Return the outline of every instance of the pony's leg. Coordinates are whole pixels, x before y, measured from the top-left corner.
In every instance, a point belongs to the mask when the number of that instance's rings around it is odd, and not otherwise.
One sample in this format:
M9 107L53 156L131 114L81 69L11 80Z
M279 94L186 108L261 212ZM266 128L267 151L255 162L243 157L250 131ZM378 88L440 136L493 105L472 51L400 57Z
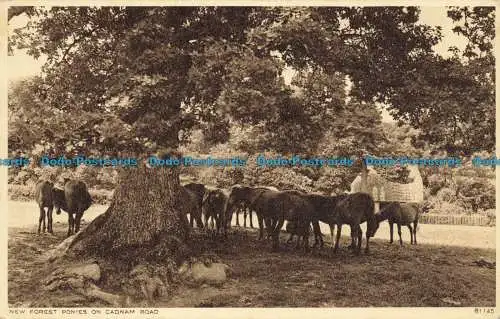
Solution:
M254 228L252 218L253 218L253 214L251 209L247 209L249 210L249 214L250 228L254 229L252 228Z
M366 242L365 253L368 253L369 251L369 241L368 230L366 233Z
M394 223L390 221L389 220L390 236L390 243L393 243L393 227Z
M408 226L410 232L411 240L411 244L413 244L413 230L411 225L410 224L406 225Z
M414 244L417 245L416 233L417 231L418 222L416 220L414 223L413 233L414 237Z
M77 213L74 221L75 233L78 233L80 229L80 225L82 216L83 216L83 212L79 212L81 213Z
M359 254L360 254L362 242L362 237L363 233L360 225L359 224L356 226L357 240L357 246L356 253Z
M248 215L247 208L244 208L243 213L243 225L244 223L243 227L246 228L247 228L247 217Z
M263 232L264 232L263 229L264 228L263 221L263 217L259 214L257 214L258 221L259 227L259 233L258 240L262 240L264 235Z
M211 216L210 214L210 219L211 231L212 237L215 238L217 233L216 226L217 217L212 214Z
M222 235L225 237L227 237L227 232L228 228L227 225L228 219L227 221L225 214L224 216L224 212L223 212L219 214L220 222L220 226Z
M228 237L228 233L231 226L232 217L232 213L230 216L226 216L225 212L223 212L221 213L222 217L221 216L222 224L222 230L225 238L227 238Z
M48 232L52 234L53 234L53 222L52 218L53 210L53 206L52 206L48 208L47 215L47 220L48 226L47 224Z
M74 236L75 233L76 217L76 213L73 217L72 229L71 231Z
M272 233L273 235L276 228L277 228L278 220L274 218L272 218L270 219L271 223L270 221L271 226L269 235L267 236L272 238Z
M203 215L204 221L205 226L206 224L206 229L208 230L210 229L208 221L209 221L209 217L211 217L205 212Z
M268 229L268 233L267 237L270 238L272 238L273 233L274 235L274 230L276 229L278 222L278 220L274 218L268 218L270 219L266 219L266 221L265 221L268 226L267 229Z
M239 214L240 210L239 208L236 212L236 226L240 227L238 226L240 226L239 219Z
M334 244L334 236L335 224L329 224L330 228L331 237L332 243L332 248Z
M73 228L74 222L73 214L72 213L68 213L68 231L67 235L68 237L71 236Z
M398 234L399 236L400 246L403 246L402 235L401 228L401 224L397 223Z
M208 217L210 220L210 229L215 230L214 217L211 213Z
M284 223L284 217L283 219L282 217L278 219L276 227L274 228L273 235L273 250L275 251L279 250L279 235L282 227Z
M307 224L304 231L304 253L308 253L310 248L309 245L309 224ZM318 226L319 228L319 223ZM320 234L319 236L321 236Z
M190 217L192 216L194 221L192 227L194 227L194 222L196 222L196 227L199 228L204 228L203 219L203 213L202 206L196 204L194 208L191 209L190 213Z
M215 218L216 230L216 234L219 235L221 228L220 230L221 226L221 219L219 215L216 215Z
M356 253L357 249L357 243L358 231L356 226L354 225L350 225L351 244L348 248L352 250Z
M337 224L337 231L335 243L334 249L334 253L336 253L338 249L339 245L339 240L340 240L342 224Z
M313 232L315 239L315 243L313 244L313 248L315 248L318 246L318 242L321 248L322 246L323 248L324 244L320 228L319 223L320 222L316 220L312 222L313 228ZM309 233L309 224L307 227L307 233Z
M356 247L356 245L357 231L355 226L354 228L351 224L350 228L351 234L351 242L350 246L347 247L350 249L355 249Z
M205 216L206 220L205 224L206 226L207 231L211 237L212 235L213 237L213 221L211 216L210 213L207 212L207 215Z
M42 223L43 233L47 232L46 231L46 214L45 209L43 209L44 211L44 215L42 221Z
M42 222L44 225L44 229L45 227L45 211L43 207L40 207L39 210L39 220L38 231L36 232L40 233L41 232L41 228Z
M199 215L198 216L198 212L195 220L196 220L197 229L198 228L204 228L204 224L203 223L201 214Z

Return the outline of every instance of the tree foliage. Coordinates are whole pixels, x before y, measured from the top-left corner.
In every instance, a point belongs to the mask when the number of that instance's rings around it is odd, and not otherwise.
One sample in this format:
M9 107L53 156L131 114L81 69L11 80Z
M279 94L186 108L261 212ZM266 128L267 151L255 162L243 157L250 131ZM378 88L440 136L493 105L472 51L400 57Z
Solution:
M137 146L152 150L156 147L178 145L178 132L200 126L210 133L214 142L224 141L226 137L213 134L214 128L211 122L229 121L254 125L263 124L272 139L287 136L274 146L294 151L307 151L306 145L323 133L322 115L329 112L326 105L296 96L293 89L284 83L283 72L285 65L300 70L312 70L317 82L343 73L350 75L353 82L352 94L363 100L384 99L401 81L410 65L429 52L440 36L439 30L417 23L419 11L416 7L299 7L295 8L281 7L53 7L48 10L36 8L37 19L30 20L28 27L13 34L9 41L18 48L26 48L32 56L47 55L42 99L44 104L73 116L86 112L101 113L102 121L88 121L76 130L95 133L95 139L82 142L101 151L111 148L138 150ZM75 139L74 131L59 136L68 139ZM313 87L303 79L304 90L309 90ZM115 126L124 128L117 136ZM119 144L125 140L138 142Z
M436 55L424 55L408 65L406 77L401 77L402 81L391 93L387 100L390 104L393 116L422 130L418 140L430 142L435 150L445 150L448 154L467 156L482 150L493 151L495 144L495 63L493 51L495 11L493 7L451 7L448 11L448 16L457 24L452 31L467 37L468 42L462 53L457 47L450 47L453 54L449 59Z

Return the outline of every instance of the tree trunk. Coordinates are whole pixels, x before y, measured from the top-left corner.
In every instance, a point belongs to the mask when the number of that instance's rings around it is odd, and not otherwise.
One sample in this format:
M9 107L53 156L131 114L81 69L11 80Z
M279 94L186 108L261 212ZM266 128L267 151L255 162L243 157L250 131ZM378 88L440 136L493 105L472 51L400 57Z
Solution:
M186 215L178 208L183 199L179 197L180 189L179 172L178 168L149 168L141 165L137 168L125 168L120 173L120 181L115 191L113 200L106 212L98 217L76 236L70 247L69 254L80 257L87 257L92 256L116 259L121 259L130 263L137 264L144 260L156 260L167 259L179 262L188 256L189 250L186 245L189 233L189 225Z

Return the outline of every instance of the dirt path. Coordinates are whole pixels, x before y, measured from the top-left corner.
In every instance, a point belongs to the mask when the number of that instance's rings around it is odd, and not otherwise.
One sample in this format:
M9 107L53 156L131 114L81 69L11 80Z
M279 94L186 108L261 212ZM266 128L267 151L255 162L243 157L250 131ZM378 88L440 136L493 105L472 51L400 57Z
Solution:
M418 228L417 237L418 242L424 244L433 244L438 245L496 249L496 227L490 227L453 225L443 225L419 224ZM38 205L34 202L25 202L9 201L8 206L8 227L21 227L30 229L30 231L36 231L38 223ZM98 205L93 205L84 214L83 219L89 222L106 210L108 206ZM389 226L387 222L383 222L374 238L388 240L389 238ZM67 224L67 214L63 213L59 215L54 214L53 219L55 223ZM403 227L402 234L404 242L409 242L410 237L408 228ZM330 233L329 227L325 224L320 223L322 232L326 234ZM344 226L342 230L344 235L349 235L350 232L348 227ZM258 224L255 215L253 213L253 223L256 228ZM398 238L396 225L394 227L395 240ZM364 223L362 226L363 232L367 229ZM233 217L232 225L235 225L235 217ZM240 215L240 225L243 219Z
M38 204L34 201L25 202L17 201L9 201L7 206L8 212L8 227L19 227L28 228L31 230L36 231L38 225L39 211ZM85 213L83 217L84 220L90 221L104 212L108 206L99 205L93 204ZM68 215L63 212L59 215L53 213L53 224L57 223L68 224Z

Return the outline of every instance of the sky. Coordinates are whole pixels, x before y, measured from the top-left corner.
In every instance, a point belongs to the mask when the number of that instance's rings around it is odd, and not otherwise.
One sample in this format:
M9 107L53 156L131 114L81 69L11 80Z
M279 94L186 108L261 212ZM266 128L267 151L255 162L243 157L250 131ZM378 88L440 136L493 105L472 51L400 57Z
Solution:
M436 52L444 56L451 55L447 51L450 46L456 46L460 49L465 47L466 41L464 37L457 35L452 32L453 24L446 14L446 7L421 7L420 19L421 23L433 26L442 26L443 40L433 48ZM46 60L43 56L36 60L30 56L22 52L17 51L14 56L7 57L7 70L9 79L14 80L38 74L41 72L41 67ZM13 18L9 23L9 31L26 24L27 18L23 16L19 16ZM392 118L387 111L382 110L383 122L393 122ZM293 74L293 70L287 70L284 74L285 78L289 80Z

